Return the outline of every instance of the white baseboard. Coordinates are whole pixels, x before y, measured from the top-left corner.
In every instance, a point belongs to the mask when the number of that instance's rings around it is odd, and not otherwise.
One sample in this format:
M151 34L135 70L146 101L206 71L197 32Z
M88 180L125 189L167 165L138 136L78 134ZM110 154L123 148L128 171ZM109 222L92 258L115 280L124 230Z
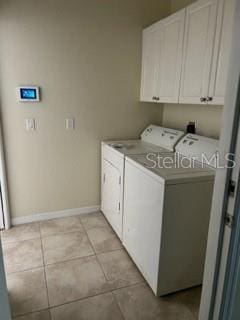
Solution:
M72 216L81 215L83 214L96 212L100 210L100 206L93 206L89 207L86 207L70 209L58 211L43 213L38 213L25 216L11 219L11 224L14 225L18 225L27 223L36 222L53 219L58 218L62 218Z

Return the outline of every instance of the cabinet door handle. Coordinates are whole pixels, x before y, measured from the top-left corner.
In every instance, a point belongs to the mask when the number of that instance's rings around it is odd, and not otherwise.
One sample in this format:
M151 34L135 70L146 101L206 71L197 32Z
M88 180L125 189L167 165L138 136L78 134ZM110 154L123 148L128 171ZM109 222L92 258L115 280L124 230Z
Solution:
M208 101L208 102L213 100L213 97L207 97L206 101Z
M207 100L207 98L205 97L201 97L200 100L202 102L206 102Z

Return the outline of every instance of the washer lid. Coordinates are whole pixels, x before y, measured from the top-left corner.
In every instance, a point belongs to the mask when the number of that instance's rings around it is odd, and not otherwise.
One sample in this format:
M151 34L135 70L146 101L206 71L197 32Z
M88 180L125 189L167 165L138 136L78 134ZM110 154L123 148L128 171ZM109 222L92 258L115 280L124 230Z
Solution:
M118 141L112 141L102 142L112 148L116 151L124 155L132 155L154 153L169 153L169 150L165 148L140 140L122 140Z
M183 137L184 133L183 131L176 130L174 129L166 128L154 125L150 125L145 129L141 135L141 137L142 141L150 143L167 149L170 151L174 151L175 146L179 140Z

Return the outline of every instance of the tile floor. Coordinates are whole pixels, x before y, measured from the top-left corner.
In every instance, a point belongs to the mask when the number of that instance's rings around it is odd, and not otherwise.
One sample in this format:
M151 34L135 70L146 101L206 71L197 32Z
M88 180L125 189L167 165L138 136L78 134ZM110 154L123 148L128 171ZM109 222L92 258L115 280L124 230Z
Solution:
M201 289L200 287L185 291L162 298L156 298L149 288L101 213L94 213L87 215L53 220L17 226L1 233L7 279L13 316L17 320L114 320L196 320L198 311Z

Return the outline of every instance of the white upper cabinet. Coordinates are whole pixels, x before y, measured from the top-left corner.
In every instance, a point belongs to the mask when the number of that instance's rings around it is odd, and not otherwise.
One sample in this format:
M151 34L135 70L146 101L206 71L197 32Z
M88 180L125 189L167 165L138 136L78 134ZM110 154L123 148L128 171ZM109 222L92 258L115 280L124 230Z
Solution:
M184 9L170 16L147 28L143 32L143 49L142 68L141 101L168 103L214 104L223 105L227 78L232 36L234 6L235 0L198 0Z
M182 103L206 103L208 92L210 75L215 32L217 16L217 0L200 0L187 7L184 46L184 50L182 70L180 95L179 102Z
M162 102L178 102L180 82L181 65L184 28L185 9L184 9L164 19L143 31L143 46L142 69L141 97L141 101Z
M159 75L159 88L158 95L160 99L159 102L168 102L177 103L179 98L180 83L181 69L182 58L183 42L184 28L185 14L186 10L184 9L162 20L161 21L161 30L162 34L161 49L160 74Z
M231 47L232 35L233 22L234 10L234 0L219 0L216 33L214 51L210 82L208 97L210 98L209 104L223 105L224 103L225 90L226 86Z
M143 38L142 61L142 68L141 91L141 101L156 102L156 100L158 89L158 81L159 69L160 55L161 33L160 23L157 23L150 27L146 28L143 32Z

